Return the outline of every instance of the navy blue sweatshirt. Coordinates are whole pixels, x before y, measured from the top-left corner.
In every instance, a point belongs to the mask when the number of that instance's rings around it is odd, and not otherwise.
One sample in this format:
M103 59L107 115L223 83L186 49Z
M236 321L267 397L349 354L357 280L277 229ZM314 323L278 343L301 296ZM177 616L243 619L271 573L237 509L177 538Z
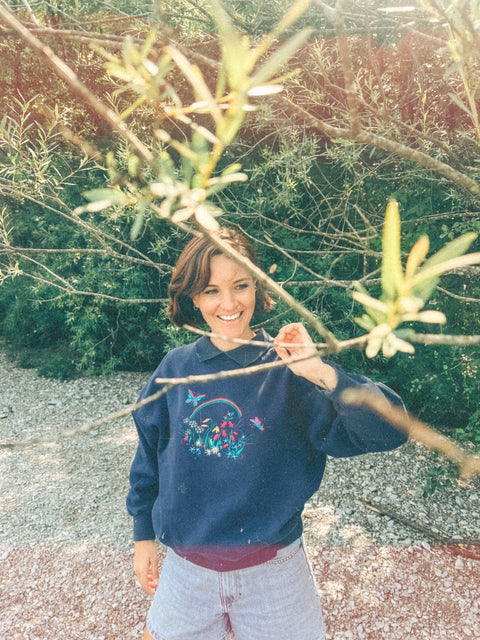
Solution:
M343 404L339 398L343 390L350 387L361 388L381 393L396 405L403 405L398 396L384 384L376 384L363 376L347 373L330 361L338 376L338 384L333 391L323 390L284 367L236 378L173 387L162 397L133 413L140 440L130 472L131 488L127 498L127 509L134 519L134 540L157 539L198 564L221 570L255 563L256 553L288 545L302 534L301 514L305 503L318 489L323 475L327 456L346 457L368 452L390 450L405 442L406 436L369 411ZM141 393L140 400L160 389L155 379L207 374L275 361L279 359L273 347L246 345L224 352L215 347L208 338L203 337L192 344L176 348L167 354ZM260 330L256 340L274 342L269 335Z

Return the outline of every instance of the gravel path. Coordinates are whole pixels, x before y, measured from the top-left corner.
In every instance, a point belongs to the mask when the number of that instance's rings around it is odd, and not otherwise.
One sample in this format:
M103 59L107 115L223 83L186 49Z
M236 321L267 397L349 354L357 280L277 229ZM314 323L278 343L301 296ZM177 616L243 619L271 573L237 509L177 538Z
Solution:
M62 439L62 432L113 412L134 401L149 374L123 373L105 377L62 382L40 378L32 371L15 368L0 352L0 441L46 436L57 442L16 449L0 449L0 640L49 640L63 637L72 640L127 640L140 638L149 601L136 584L132 568L131 520L124 509L128 472L137 437L130 418L121 419L86 433ZM305 509L305 536L323 601L328 639L467 640L480 637L480 547L468 542L480 538L480 495L478 483L460 484L454 481L453 486L426 498L419 497L431 466L440 464L429 451L409 443L393 452L343 460L330 460L321 490L312 499ZM388 516L381 516L364 505L367 501L394 512L400 520L413 522L431 531L430 535ZM458 544L441 544L445 539Z

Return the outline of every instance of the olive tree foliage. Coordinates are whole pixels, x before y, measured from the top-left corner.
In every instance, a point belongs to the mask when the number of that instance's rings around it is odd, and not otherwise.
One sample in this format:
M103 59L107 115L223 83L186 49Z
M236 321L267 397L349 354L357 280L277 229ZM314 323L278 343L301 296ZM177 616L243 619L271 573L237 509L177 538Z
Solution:
M116 324L92 339L92 355L100 342L113 344L125 323L132 325L147 315L146 344L156 331L169 346L183 338L147 314L146 306L161 304L172 263L188 234L206 234L230 257L238 261L276 295L278 311L270 326L298 317L316 332L320 354L363 352L369 360L381 352L378 368L390 369L390 358L403 351L403 372L413 366L414 344L457 346L462 375L478 371L478 361L467 348L480 342L474 322L464 323L470 335L430 331L469 315L464 306L479 304L474 278L480 255L475 249L480 191L478 159L478 74L480 9L476 3L423 0L405 7L384 2L307 0L221 4L218 0L157 2L149 15L127 16L122 6L115 21L88 20L77 12L72 18L59 3L30 5L26 0L14 11L1 2L0 13L7 36L18 47L28 46L88 109L90 117L83 121L60 96L53 106L35 96L16 95L1 123L2 164L0 190L7 203L2 209L1 268L5 282L33 280L42 299L58 299L71 326L86 297L118 309ZM220 224L235 224L256 241L268 268L265 272L252 267L213 234ZM59 220L72 230L68 246L47 245L41 225L61 226ZM41 245L19 245L28 207L35 211ZM70 67L55 50L76 46L82 53ZM115 136L97 136L99 122L108 124ZM92 329L84 316L79 334L84 341ZM88 60L95 80L84 74L83 61ZM439 287L439 278L446 273L448 288ZM61 144L61 160L51 152Z

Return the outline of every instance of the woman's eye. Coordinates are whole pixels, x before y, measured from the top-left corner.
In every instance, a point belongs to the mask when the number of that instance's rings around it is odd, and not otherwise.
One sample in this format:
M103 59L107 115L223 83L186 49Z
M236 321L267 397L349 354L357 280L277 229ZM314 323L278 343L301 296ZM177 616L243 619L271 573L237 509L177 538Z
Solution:
M237 285L237 289L242 290L243 290L249 287L249 284L247 283L244 283Z
M216 289L211 289L204 291L204 294L207 295L214 295L218 292L217 291Z

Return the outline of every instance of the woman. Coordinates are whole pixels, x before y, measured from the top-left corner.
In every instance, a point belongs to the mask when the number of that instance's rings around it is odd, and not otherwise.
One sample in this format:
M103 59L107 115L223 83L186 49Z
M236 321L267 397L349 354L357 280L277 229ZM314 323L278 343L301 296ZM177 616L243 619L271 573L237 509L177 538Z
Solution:
M364 377L344 372L339 366L318 357L309 334L300 323L283 327L274 341L263 329L254 333L250 325L255 311L268 311L273 304L260 282L256 283L248 271L222 253L205 238L193 238L179 257L169 288L169 317L176 325L206 323L213 334L168 352L141 394L142 400L159 389L154 379L209 374L272 362L300 354L311 355L310 359L244 376L172 387L167 394L133 413L140 440L130 473L131 488L127 500L127 509L134 519L135 571L143 590L155 596L147 618L144 640L227 640L232 632L235 640L322 640L325 636L318 594L302 541L302 512L305 502L319 489L327 455L343 457L391 449L405 442L405 436L369 412L342 404L340 394L348 386L378 392L397 405L402 402L393 391ZM221 229L218 235L252 263L258 264L249 241L235 230ZM156 539L168 547L160 579ZM231 338L253 341L240 346Z

